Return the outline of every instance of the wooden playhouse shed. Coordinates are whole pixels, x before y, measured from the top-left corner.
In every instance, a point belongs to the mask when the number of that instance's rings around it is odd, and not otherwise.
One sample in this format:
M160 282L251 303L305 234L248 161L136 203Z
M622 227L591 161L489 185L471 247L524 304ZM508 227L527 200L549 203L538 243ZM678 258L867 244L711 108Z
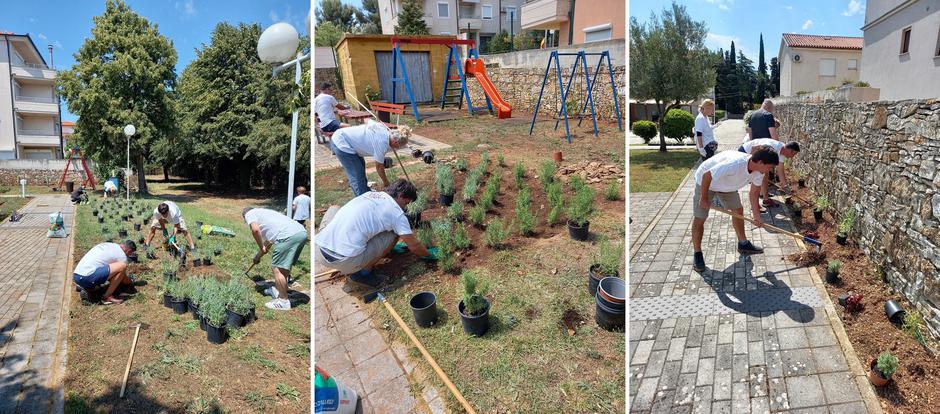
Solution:
M345 34L336 47L336 53L344 90L347 95L353 95L363 104L367 103L366 88L370 87L373 91L381 92L381 99L391 102L392 90L392 54L393 46L390 35ZM415 97L418 102L438 101L442 95L446 64L449 51L447 46L443 45L409 44L401 44L402 53ZM396 100L398 104L408 102L408 96L403 83L397 83ZM430 39L455 39L455 36L399 36L403 38Z

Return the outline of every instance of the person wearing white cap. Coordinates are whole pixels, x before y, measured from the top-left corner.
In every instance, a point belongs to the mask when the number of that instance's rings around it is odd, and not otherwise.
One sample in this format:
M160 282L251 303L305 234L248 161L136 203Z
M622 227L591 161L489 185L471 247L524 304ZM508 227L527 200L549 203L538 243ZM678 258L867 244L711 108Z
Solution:
M391 149L396 149L406 145L412 129L404 125L399 126L396 130L390 130L384 124L368 120L366 124L358 126L338 129L333 135L330 143L331 149L337 157L345 171L351 188L355 197L372 190L368 186L364 157L368 156L374 159L376 171L386 188L389 184L384 167L385 154Z

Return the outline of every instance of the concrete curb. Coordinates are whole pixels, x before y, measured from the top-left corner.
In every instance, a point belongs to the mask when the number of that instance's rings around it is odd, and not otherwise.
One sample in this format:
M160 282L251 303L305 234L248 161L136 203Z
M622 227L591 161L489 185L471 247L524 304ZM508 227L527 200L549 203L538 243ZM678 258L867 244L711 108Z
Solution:
M75 206L70 224L71 230L66 266L66 272L63 278L62 300L59 313L59 324L57 333L56 356L52 365L54 372L49 387L55 391L52 406L52 412L58 414L64 412L64 402L65 394L63 381L67 367L68 337L68 324L72 294L69 283L73 268L75 239L77 233L76 224L79 206Z

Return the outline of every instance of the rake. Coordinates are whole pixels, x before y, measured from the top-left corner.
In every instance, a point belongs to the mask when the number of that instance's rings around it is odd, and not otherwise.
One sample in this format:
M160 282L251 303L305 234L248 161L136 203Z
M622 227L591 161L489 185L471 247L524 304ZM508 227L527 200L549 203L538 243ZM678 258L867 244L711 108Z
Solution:
M816 247L816 251L817 253L821 252L822 246L821 242L808 236L798 233L785 230L779 227L778 227L765 223L762 225L769 230L789 236L806 242ZM721 212L735 218L742 219L756 225L756 220L733 212L719 207L712 206L711 209Z

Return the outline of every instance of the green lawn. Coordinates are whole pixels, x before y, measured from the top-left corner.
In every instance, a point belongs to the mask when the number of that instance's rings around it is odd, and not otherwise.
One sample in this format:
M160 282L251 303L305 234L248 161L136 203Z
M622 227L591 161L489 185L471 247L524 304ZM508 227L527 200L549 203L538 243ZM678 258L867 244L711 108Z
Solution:
M671 192L675 190L700 156L695 150L671 150L665 153L654 150L638 150L630 149L630 185L629 189L631 193L652 192Z
M15 197L2 197L0 200L0 222L4 221L12 212L14 210L19 210L28 203L32 199L29 197L25 198Z

